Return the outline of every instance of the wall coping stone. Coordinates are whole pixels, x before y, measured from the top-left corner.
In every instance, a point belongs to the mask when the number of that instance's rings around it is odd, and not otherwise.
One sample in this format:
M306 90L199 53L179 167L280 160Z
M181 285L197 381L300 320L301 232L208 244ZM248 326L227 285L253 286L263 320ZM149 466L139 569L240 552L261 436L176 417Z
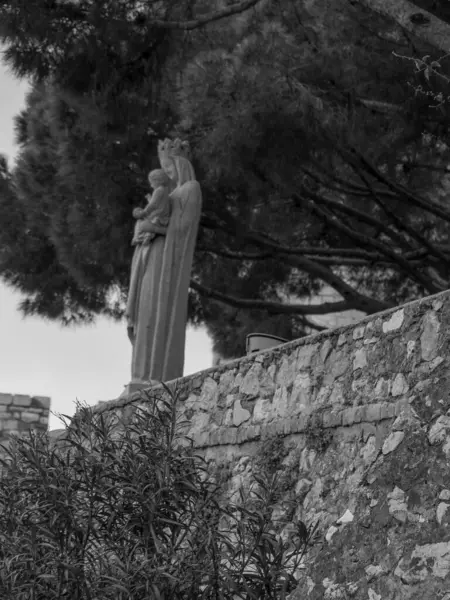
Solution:
M440 301L444 303L447 299L450 303L450 290L445 290L434 295L411 301L402 305L393 307L380 312L369 315L354 323L326 330L303 337L272 348L267 349L242 357L233 360L224 364L201 371L167 382L167 387L173 390L183 388L195 389L201 387L204 381L209 377L216 379L221 375L238 367L252 363L262 362L263 357L269 354L275 357L289 354L298 347L310 345L321 342L328 338L338 336L342 339L342 335L351 331L360 331L365 324L394 315L394 314L411 306L430 305ZM99 414L114 408L122 408L132 403L143 400L145 392L162 390L163 386L159 383L135 392L127 397L104 401L91 407L94 414Z

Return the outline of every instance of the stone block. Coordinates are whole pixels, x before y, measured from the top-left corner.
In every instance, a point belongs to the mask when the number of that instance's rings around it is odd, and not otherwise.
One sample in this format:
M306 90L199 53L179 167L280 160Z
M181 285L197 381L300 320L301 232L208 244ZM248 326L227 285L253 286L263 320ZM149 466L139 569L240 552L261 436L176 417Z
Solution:
M341 333L339 336L337 343L338 347L339 347L346 343L346 337L347 337L345 333Z
M375 422L380 421L381 417L381 404L377 403L378 404L370 404L363 407L363 416L362 420L368 422Z
M227 443L226 439L226 435L228 430L225 428L218 428L218 429L214 431L217 431L217 435L216 439L218 445L222 445ZM210 436L211 436L213 432L210 432Z
M382 405L381 403L380 420L382 420L387 419L395 417L395 411L396 407L395 404L391 403L383 403Z
M355 353L353 361L353 369L354 371L360 368L362 369L367 366L367 359L366 350L363 348L359 348Z
M19 421L18 419L7 419L1 422L3 431L14 431L18 430L19 426L18 427Z
M274 422L263 425L261 430L261 434L263 438L268 438L276 436L277 432L276 428L276 424Z
M233 410L233 425L237 427L243 423L251 418L251 413L247 410L242 407L240 398L237 398L234 403Z
M343 384L338 381L334 383L330 395L328 399L328 405L338 404L341 405L345 404L344 389Z
M244 377L240 386L240 391L241 393L255 396L259 394L260 386L260 382L262 375L262 367L260 363L254 363Z
M329 360L331 375L334 380L340 377L346 373L350 365L350 358L345 348L335 353L334 350Z
M232 445L238 443L237 440L238 440L239 430L234 428L230 428L232 429L227 429L223 431L223 443Z
M210 432L199 432L195 437L194 441L194 445L197 447L207 446L210 440Z
M394 451L404 438L405 434L403 431L393 431L388 437L383 444L382 451L383 455L386 455Z
M342 411L342 423L343 427L351 425L353 422L353 415L354 409L352 408L347 408Z
M267 419L272 410L272 402L267 399L258 398L255 403L252 416L252 422L257 423L263 421Z
M332 391L332 387L328 385L325 385L320 388L314 400L314 404L320 405L327 404L328 399Z
M378 453L377 441L375 435L370 435L365 442L365 445L361 448L360 452L360 456L362 457L363 462L367 465L372 463L377 457Z
M353 408L353 423L360 423L364 420L365 412L365 406L358 406Z
M396 417L406 410L410 413L411 412L411 408L410 403L408 398L406 398L396 402L394 406L395 406L395 415Z
M387 379L384 379L382 376L377 382L374 391L374 397L377 398L387 398L389 395L391 386L391 382Z
M389 332L398 330L401 326L403 322L404 318L404 309L400 309L393 313L387 321L383 322L382 329L385 334Z
M441 524L446 512L450 505L446 503L442 502L438 505L436 512L436 518L438 523Z
M416 341L412 340L409 340L407 343L407 358L409 358L413 353L416 346Z
M308 406L312 403L311 390L312 382L309 373L304 371L297 374L294 381L290 399L290 404L296 404Z
M248 441L248 433L247 428L242 428L233 431L236 431L237 437L235 442L231 442L229 441L225 443L234 443L241 444L247 441Z
M261 435L261 426L259 425L253 425L246 427L244 431L246 432L246 441L251 441L259 439Z
M196 390L201 389L203 382L203 376L203 374L195 375L191 380L190 383L190 387L192 390Z
M362 376L353 380L352 382L351 389L354 394L355 399L356 398L361 397L361 395L365 395L367 389L370 388L369 383L366 377L365 378L363 374L361 374Z
M215 446L219 445L220 442L219 441L220 429L214 431L209 434L209 445L211 446Z
M272 409L275 415L282 418L287 416L289 399L286 385L280 385L276 388L272 404Z
M200 395L197 401L197 407L203 409L201 410L210 411L212 407L216 407L218 402L219 391L217 382L211 377L206 377L203 382Z
M288 435L292 433L296 433L296 423L294 419L295 418L287 418L283 420L283 433L284 435Z
M327 338L322 345L320 349L320 358L322 363L326 363L325 362L329 355L332 348L332 346L331 342L329 338Z
M234 386L235 377L236 373L234 368L229 370L227 370L220 374L219 385L220 392L223 394L227 394Z
M40 396L32 396L31 399L31 406L37 408L41 407L48 410L50 407L51 403L51 399L50 397Z
M444 362L445 359L443 357L439 356L435 358L428 363L428 372L430 373L433 371Z
M342 411L337 412L327 411L323 413L323 428L331 428L338 427L342 425Z
M440 542L421 545L416 545L413 551L402 558L395 569L394 574L406 584L412 586L431 578L443 580L447 578L450 571L450 563L449 559L450 551L450 542L446 541L440 541Z
M279 419L281 420L275 420L273 425L275 426L275 435L284 435L284 419Z
M318 343L314 344L304 344L299 347L297 351L295 371L305 369L310 366L312 357L316 354L318 347Z
M443 442L446 438L450 431L450 416L439 416L430 429L428 437L430 444L435 444Z
M25 407L20 407L22 406L16 407L13 403L13 406L9 408L11 409L15 409L14 414L19 418L22 413L25 412L33 413L37 415L43 414L43 412L49 412L45 410L46 409L31 406Z
M409 387L407 381L402 373L396 373L392 386L391 392L393 396L400 396L408 392Z
M438 312L439 311L440 311L444 304L443 300L440 297L439 299L435 299L432 304L434 310Z
M353 340L357 340L363 338L365 333L365 325L359 325L361 326L356 326L353 331Z
M23 422L27 423L31 423L36 422L39 420L39 415L33 412L28 411L24 411L23 413L22 411L20 418Z
M297 370L295 362L292 357L288 356L283 356L283 357L277 373L276 378L277 389L281 386L285 387L292 384Z
M424 315L422 326L423 330L420 338L421 346L421 355L423 360L429 361L436 357L438 346L438 337L440 328L440 324L438 316L435 312L431 311Z
M296 423L295 425L297 434L298 433L302 433L306 431L309 426L310 422L310 418L308 414L304 414L306 415L301 415L296 418Z
M11 394L4 393L0 393L0 405L9 405L13 403L13 395Z

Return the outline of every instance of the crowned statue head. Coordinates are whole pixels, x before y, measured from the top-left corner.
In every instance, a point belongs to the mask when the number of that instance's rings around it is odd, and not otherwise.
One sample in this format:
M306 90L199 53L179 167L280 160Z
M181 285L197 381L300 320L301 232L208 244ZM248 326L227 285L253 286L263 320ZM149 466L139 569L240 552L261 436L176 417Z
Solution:
M195 172L190 161L190 146L188 141L183 141L178 138L174 140L167 138L158 142L158 154L160 162L162 168L173 182L179 187L187 182L196 180Z

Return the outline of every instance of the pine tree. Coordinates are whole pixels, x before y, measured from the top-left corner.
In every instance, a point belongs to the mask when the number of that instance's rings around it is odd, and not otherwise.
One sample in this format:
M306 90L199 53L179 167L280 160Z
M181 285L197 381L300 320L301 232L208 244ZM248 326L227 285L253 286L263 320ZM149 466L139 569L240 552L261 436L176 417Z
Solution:
M175 3L171 14L152 13L152 5L143 10L139 2L53 3L31 0L26 20L19 0L4 1L0 35L7 47L5 59L18 75L32 76L35 82L24 112L17 117L18 158L0 202L0 223L9 223L2 235L1 277L25 293L24 311L69 322L93 319L98 313L121 317L129 277L132 207L141 204L146 191L146 171L156 166L156 140L171 133L189 138L205 199L194 264L190 302L190 322L207 324L218 351L226 357L242 354L245 335L256 329L290 338L315 328L313 314L353 309L372 313L411 298L448 288L450 255L446 168L448 161L448 101L435 108L433 99L446 91L446 79L413 68L417 55L439 60L438 52L358 4L317 0L306 8L289 2L237 3L236 15L226 16L201 4ZM343 299L317 308L297 299L316 293L326 283L339 293ZM415 93L419 86L433 94Z

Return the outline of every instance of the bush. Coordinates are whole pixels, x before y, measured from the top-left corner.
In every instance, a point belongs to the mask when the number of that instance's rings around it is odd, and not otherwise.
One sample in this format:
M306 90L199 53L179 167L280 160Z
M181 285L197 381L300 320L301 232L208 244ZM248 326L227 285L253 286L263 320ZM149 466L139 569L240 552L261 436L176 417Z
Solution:
M4 460L0 483L0 597L4 600L48 600L68 598L72 600L218 600L284 599L297 585L297 574L313 533L302 525L284 541L274 530L270 521L277 485L277 475L255 477L246 492L242 491L239 504L231 504L212 480L203 459L195 454L189 440L182 435L183 424L176 420L176 400L165 387L165 393L148 396L148 410L136 410L131 421L116 434L115 423L101 414L95 416L89 408L81 408L67 431L67 439L55 445L46 434L29 433L27 438L14 438Z

